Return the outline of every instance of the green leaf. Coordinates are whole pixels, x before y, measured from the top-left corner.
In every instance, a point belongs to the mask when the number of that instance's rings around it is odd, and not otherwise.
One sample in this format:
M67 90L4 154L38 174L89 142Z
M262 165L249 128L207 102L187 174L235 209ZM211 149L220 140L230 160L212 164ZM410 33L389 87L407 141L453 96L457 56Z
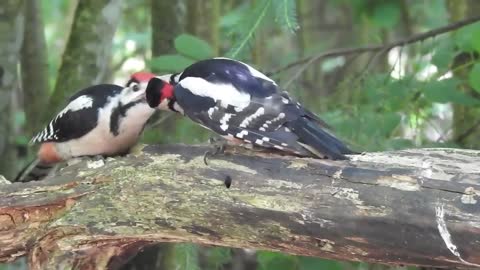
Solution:
M473 24L463 27L462 28L455 32L454 37L456 44L457 45L459 50L465 51L469 51L476 50L480 53L480 22L476 22L478 23Z
M196 60L200 60L209 58L213 57L213 50L209 44L205 41L201 39L191 35L187 34L183 34L179 36L174 40L174 45L177 52L192 59Z
M264 18L267 14L269 8L271 4L272 0L262 0L256 5L250 15L245 17L239 24L243 30L239 31L240 37L238 41L230 50L227 55L232 58L236 58L242 50L246 48L250 43L254 36L254 34L261 24Z
M148 63L148 65L152 71L157 72L178 72L184 69L190 65L194 63L194 60L181 55L176 54L174 55L164 55L151 59Z
M344 269L344 268L341 262L336 261L317 258L311 257L299 257L299 270L317 270L321 269L336 270L340 270Z
M176 270L200 270L199 266L198 247L190 243L180 243L174 245L175 267Z
M297 18L296 5L296 0L276 0L272 2L275 12L275 19L281 26L287 30L291 31L293 34L299 27Z
M478 92L480 92L480 63L478 63L474 65L469 74L469 82L472 88L473 88Z
M219 269L223 269L222 266L229 263L232 259L231 250L230 248L220 247L214 247L212 248L208 248L207 253L207 265L206 269L213 270Z
M423 93L426 99L432 102L442 103L446 103L451 102L468 106L478 105L480 101L473 98L458 90L457 87L458 83L457 80L451 79L447 79L445 80L429 82L425 85Z
M434 54L432 58L432 64L433 64L440 70L447 70L453 58L454 58L455 52L453 44L450 41L446 40L442 42L434 49Z
M298 257L281 253L265 251L259 251L257 254L257 260L259 264L258 270L293 270L297 269L298 261Z
M383 28L393 28L399 22L400 16L400 11L399 4L395 1L387 1L380 3L374 7L373 13L371 17L372 22L376 25Z

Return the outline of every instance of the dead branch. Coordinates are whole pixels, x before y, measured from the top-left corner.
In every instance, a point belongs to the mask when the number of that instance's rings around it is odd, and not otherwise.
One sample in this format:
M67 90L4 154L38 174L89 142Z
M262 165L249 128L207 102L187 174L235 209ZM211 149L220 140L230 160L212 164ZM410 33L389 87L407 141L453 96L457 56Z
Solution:
M193 242L203 244L273 250L302 255L344 260L355 260L391 264L424 265L439 267L480 267L480 151L452 149L427 149L377 153L353 156L351 161L330 161L245 153L228 154L210 159L209 166L204 165L202 156L207 147L176 145L172 146L148 146L132 155L103 162L82 162L62 170L57 177L40 182L0 184L0 261L9 261L28 254L30 269L113 269L121 265L146 245L162 242ZM227 188L224 181L231 178L231 187Z

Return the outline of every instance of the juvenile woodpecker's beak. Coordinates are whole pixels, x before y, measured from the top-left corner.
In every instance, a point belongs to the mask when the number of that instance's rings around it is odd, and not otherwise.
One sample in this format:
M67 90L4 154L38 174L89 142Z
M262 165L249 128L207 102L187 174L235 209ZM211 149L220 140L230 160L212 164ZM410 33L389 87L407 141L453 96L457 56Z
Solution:
M146 93L146 100L148 104L151 108L155 108L158 107L161 102L161 98L162 94L161 91L163 87L164 83L161 79L157 78L152 78L148 83L145 93Z

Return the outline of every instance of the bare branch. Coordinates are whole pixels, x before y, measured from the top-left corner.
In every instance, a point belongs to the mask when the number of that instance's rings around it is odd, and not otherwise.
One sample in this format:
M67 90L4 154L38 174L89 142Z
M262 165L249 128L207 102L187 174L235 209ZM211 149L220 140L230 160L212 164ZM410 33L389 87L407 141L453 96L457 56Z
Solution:
M355 54L359 54L367 52L372 52L383 51L388 52L393 48L399 46L403 46L425 40L460 28L473 23L480 21L480 16L475 16L452 24L425 32L417 34L407 38L398 40L384 45L374 45L352 48L344 48L336 49L320 53L316 55L307 57L291 63L285 66L268 73L270 75L280 73L299 65L303 65L295 74L291 80L293 81L300 76L300 75L307 67L316 62L327 58Z

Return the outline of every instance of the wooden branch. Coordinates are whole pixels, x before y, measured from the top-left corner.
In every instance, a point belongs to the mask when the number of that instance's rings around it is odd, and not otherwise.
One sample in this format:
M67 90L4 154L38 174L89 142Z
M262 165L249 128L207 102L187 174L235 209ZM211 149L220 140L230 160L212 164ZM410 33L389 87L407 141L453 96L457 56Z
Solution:
M121 265L145 245L161 242L193 242L203 244L273 250L296 254L343 260L354 260L392 264L425 265L440 267L465 267L480 266L480 151L449 149L429 149L376 153L355 156L349 161L332 161L283 157L249 152L221 155L209 160L209 166L204 165L202 156L207 147L177 145L173 146L148 146L132 155L103 162L82 162L62 170L59 176L42 182L6 184L0 185L0 261L7 261L28 254L30 269L70 268L93 269L115 268ZM230 189L223 183L229 176L232 180Z
M295 73L294 78L298 77L306 68L315 62L327 58L369 52L389 51L395 47L402 46L418 42L446 33L453 31L460 28L480 21L480 16L475 16L448 25L418 34L386 44L365 46L352 48L344 48L334 49L330 51L323 52L313 56L306 57L286 65L268 73L268 75L276 74L287 70L299 65L304 65Z

